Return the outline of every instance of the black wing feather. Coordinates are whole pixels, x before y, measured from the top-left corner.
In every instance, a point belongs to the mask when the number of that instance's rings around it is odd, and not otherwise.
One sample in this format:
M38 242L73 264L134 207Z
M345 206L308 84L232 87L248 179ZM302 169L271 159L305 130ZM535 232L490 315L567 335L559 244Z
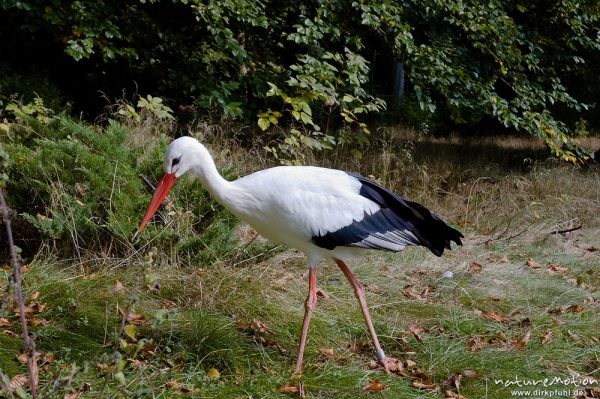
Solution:
M313 243L327 249L332 249L338 246L354 246L375 249L390 249L366 239L370 236L398 245L421 245L426 247L437 256L441 256L445 249L451 249L450 242L454 241L457 245L462 245L461 240L464 236L457 230L449 226L436 215L420 204L406 200L375 182L357 174L348 173L362 183L360 194L380 205L381 209L375 213L364 217L361 221L357 221L336 231L312 237Z

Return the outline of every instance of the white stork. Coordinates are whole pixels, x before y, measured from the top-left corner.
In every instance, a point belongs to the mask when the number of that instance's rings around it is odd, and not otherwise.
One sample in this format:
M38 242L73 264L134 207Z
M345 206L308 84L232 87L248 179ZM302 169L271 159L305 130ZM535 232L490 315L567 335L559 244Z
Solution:
M316 265L322 259L333 259L352 285L374 345L376 357L386 371L396 359L386 357L375 333L366 302L363 287L345 264L345 260L365 249L377 249L397 252L409 245L423 245L439 257L445 249L450 249L450 240L461 246L462 234L449 226L423 206L402 198L380 185L359 175L326 168L306 166L283 166L266 169L233 181L227 181L220 175L208 150L194 138L182 137L173 141L166 150L163 165L164 173L157 185L139 228L141 232L160 205L177 178L188 172L200 180L205 189L228 210L253 227L263 236L274 241L284 243L303 252L308 260L308 296L305 302L305 313L301 331L299 351L294 374L300 374L310 319L317 301L316 288Z

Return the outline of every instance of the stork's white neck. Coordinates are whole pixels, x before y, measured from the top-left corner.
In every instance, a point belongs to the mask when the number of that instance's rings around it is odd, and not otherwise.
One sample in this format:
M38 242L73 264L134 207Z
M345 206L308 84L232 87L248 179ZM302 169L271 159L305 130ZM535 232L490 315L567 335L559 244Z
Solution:
M226 206L230 197L230 193L233 188L232 183L223 178L218 171L214 162L209 152L204 146L199 146L196 150L194 163L190 170L195 177L199 179L204 188L219 202Z

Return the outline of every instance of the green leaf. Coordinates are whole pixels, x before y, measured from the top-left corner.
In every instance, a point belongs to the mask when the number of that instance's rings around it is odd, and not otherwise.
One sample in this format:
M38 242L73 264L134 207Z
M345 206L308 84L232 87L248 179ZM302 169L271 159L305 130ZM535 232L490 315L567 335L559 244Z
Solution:
M270 127L271 123L268 117L258 118L258 126L264 131L268 129Z

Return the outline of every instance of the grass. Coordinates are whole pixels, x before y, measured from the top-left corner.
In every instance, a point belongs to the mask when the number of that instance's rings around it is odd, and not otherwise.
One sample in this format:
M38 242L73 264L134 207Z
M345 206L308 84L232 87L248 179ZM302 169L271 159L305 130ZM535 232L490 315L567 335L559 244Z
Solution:
M311 325L302 381L308 398L439 398L453 388L443 385L450 375L469 374L460 380L460 394L467 398L510 398L512 388L503 386L494 380L537 380L556 377L589 376L600 380L599 310L600 248L600 175L597 167L574 168L545 159L543 150L530 140L512 138L499 140L419 137L401 130L381 133L380 151L366 154L362 161L349 160L342 150L323 159L308 158L307 162L353 170L373 176L399 192L433 209L465 233L465 245L438 258L417 247L399 254L371 253L348 264L364 285L375 326L387 354L415 363L409 376L389 375L369 367L372 358L369 337L350 287L334 264L320 263L317 272L317 285L322 291ZM38 352L51 356L40 357L40 390L43 397L60 397L80 391L80 398L165 398L177 395L201 398L269 398L281 396L276 390L289 382L295 359L306 289L307 271L303 255L256 239L246 246L253 232L238 228L231 235L228 221L213 227L212 242L226 241L223 246L206 245L200 254L175 253L152 250L150 242L121 258L90 254L66 260L44 247L31 261L24 277L26 294L40 293L31 303L46 304L31 316L42 323L34 327ZM20 353L19 326L13 323L0 334L0 367L9 379L26 371L16 356ZM217 162L234 174L265 166L264 162L229 143L216 147ZM375 379L386 385L382 392L363 392L363 386ZM0 317L14 320L10 305L3 307ZM560 235L552 232L582 224L583 228ZM435 389L414 388L414 381L429 382ZM126 320L124 333L119 331L128 311L133 317ZM6 285L8 274L0 277Z

